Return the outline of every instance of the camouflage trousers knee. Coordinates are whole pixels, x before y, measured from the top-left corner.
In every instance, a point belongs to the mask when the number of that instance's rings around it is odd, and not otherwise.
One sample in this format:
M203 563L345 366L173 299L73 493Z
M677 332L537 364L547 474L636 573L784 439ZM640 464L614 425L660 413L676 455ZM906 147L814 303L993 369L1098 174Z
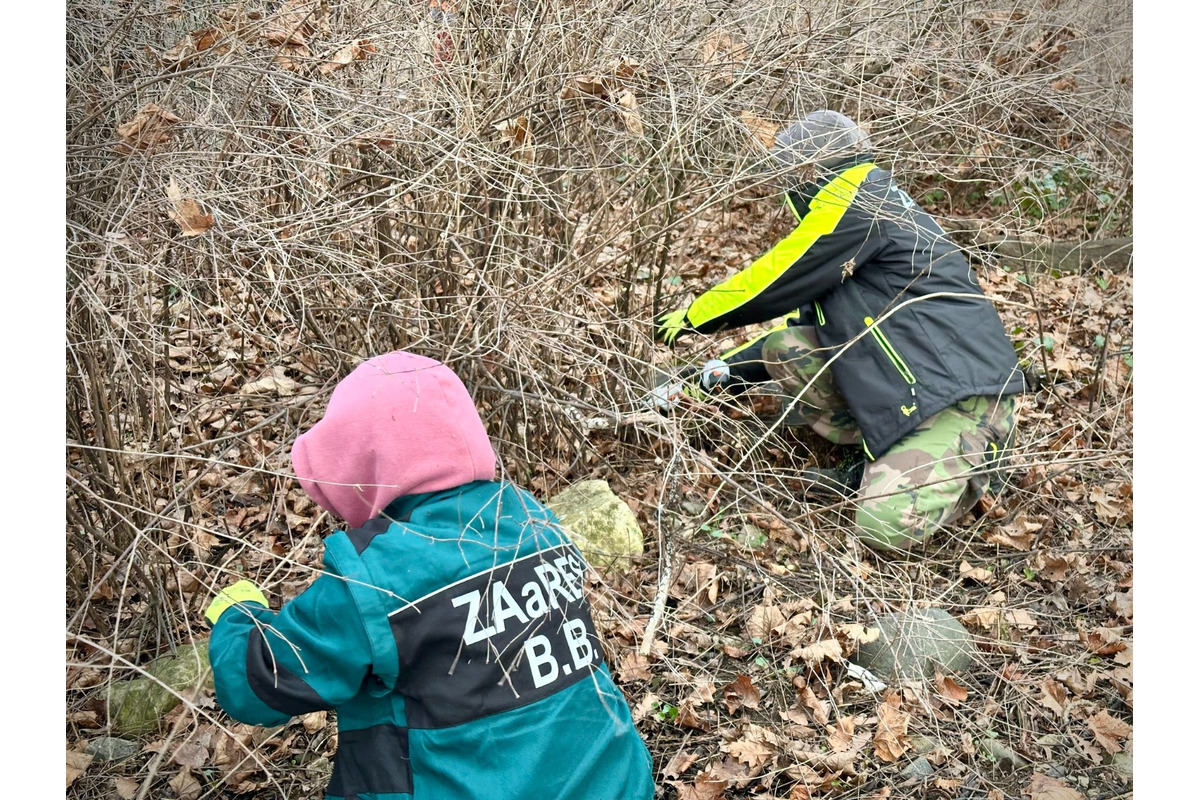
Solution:
M925 541L929 535L959 519L976 504L986 490L992 474L1003 467L1015 440L1015 401L1012 397L969 397L929 417L874 461L866 463L855 503L856 534L871 548L888 551L907 550ZM796 400L790 413L836 444L852 445L862 442L861 433L825 366L828 353L818 348L813 328L792 327L771 334L764 343L763 355L767 370Z

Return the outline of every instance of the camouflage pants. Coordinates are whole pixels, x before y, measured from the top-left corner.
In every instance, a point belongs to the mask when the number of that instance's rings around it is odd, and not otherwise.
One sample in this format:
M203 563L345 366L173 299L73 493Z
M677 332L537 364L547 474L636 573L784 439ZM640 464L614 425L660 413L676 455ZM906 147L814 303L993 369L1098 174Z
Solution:
M1011 397L976 397L965 399L931 416L880 456L866 464L855 503L856 532L867 545L883 551L906 550L926 540L930 534L960 518L976 504L988 486L991 471L1002 466L1007 451L1013 446L1015 400ZM790 327L769 335L762 346L766 370L794 398L787 423L805 424L831 442L841 445L861 445L862 434L826 367L829 351L820 350L813 327Z

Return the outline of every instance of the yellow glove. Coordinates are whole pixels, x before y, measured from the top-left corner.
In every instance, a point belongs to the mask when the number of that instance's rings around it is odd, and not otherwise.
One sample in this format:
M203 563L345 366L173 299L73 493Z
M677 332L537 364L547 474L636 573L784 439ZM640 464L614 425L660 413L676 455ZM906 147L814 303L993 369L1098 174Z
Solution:
M204 615L211 625L215 625L222 614L233 605L240 603L256 603L269 608L269 603L260 589L251 580L241 580L218 593L208 606Z
M687 308L682 308L664 314L657 318L656 323L658 327L655 335L657 339L669 345L673 346L676 339L683 330L688 327Z

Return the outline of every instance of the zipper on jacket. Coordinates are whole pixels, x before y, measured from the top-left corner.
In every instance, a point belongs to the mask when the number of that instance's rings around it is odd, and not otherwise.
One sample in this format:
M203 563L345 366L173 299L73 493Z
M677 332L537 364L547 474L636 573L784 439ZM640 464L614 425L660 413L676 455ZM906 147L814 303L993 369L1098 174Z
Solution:
M915 377L911 371L883 333L880 326L876 325L872 317L866 316L864 320L874 338L902 377L910 386L915 385L916 381Z
M814 308L818 325L823 326L825 325L825 317L823 311L819 302L813 301Z

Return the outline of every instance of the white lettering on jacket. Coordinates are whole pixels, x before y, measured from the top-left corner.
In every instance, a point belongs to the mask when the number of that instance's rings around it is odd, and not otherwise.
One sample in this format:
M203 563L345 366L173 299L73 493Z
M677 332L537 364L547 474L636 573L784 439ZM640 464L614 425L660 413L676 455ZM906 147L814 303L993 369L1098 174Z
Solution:
M538 580L525 582L517 593L524 602L523 607L502 580L492 581L483 591L473 590L452 598L453 607L468 606L462 639L465 644L471 645L505 631L509 620L516 619L525 624L549 613L552 608L561 609L568 603L580 601L583 597L582 586L584 568L576 557L568 555L533 567ZM485 607L484 596L489 599Z

